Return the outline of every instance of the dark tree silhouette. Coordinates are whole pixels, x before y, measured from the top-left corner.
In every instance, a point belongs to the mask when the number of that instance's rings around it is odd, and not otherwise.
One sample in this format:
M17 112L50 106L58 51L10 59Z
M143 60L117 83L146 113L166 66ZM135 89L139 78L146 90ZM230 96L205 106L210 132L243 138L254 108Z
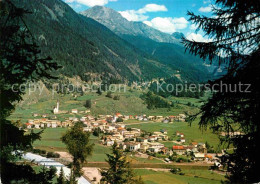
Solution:
M20 85L26 83L27 80L37 80L41 78L56 78L50 75L50 70L56 70L60 67L56 63L52 62L50 58L39 58L40 51L34 41L34 39L22 17L29 12L21 8L17 8L10 0L0 1L0 53L0 105L0 125L1 135L0 139L1 161L1 179L3 183L9 183L17 181L24 183L35 183L38 179L43 183L49 183L55 175L54 169L48 170L44 169L43 171L37 174L29 165L16 165L15 162L20 155L16 150L24 150L31 149L33 141L40 138L41 133L30 133L24 134L25 132L16 127L16 126L6 119L15 108L15 102L19 102L22 98L23 93L19 88Z
M260 62L259 64L260 52L259 48L260 34L260 1L236 0L216 0L216 4L212 9L214 16L207 17L188 12L191 21L197 25L199 30L201 29L213 40L208 42L197 42L188 40L183 37L183 43L190 52L204 59L208 59L212 62L218 61L220 65L224 64L228 67L226 74L220 78L213 81L209 81L210 86L215 89L210 99L202 106L201 111L198 115L201 115L200 126L205 128L209 125L213 130L227 132L227 136L222 139L223 143L227 142L232 144L234 147L233 153L225 154L222 158L222 163L226 165L229 173L228 177L231 183L254 183L260 181L260 176L258 172L260 168L260 159L256 150L260 147L260 135L259 112L260 98L258 86L260 82L259 78ZM221 83L227 85L224 90L221 91ZM243 135L232 135L232 132L239 132ZM194 115L191 120L196 117Z
M0 36L1 41L0 46L0 57L1 61L0 66L1 74L0 72L1 105L2 107L0 113L0 117L3 118L7 117L14 108L13 101L20 101L23 93L19 88L19 85L24 83L30 80L37 80L41 78L56 78L50 74L52 70L56 70L60 67L54 62L52 62L50 57L46 58L39 58L40 51L34 40L33 36L30 32L23 18L25 14L31 13L21 8L17 8L9 0L1 1L1 3Z

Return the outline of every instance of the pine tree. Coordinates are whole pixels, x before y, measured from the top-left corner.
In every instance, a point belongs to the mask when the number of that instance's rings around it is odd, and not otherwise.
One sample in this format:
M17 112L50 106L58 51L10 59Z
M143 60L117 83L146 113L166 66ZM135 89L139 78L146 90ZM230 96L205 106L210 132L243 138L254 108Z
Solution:
M58 69L58 65L54 62L52 62L50 57L44 58L40 58L40 51L29 29L24 20L24 16L32 16L29 12L22 8L17 7L9 0L2 0L0 3L0 60L0 127L0 145L1 165L0 169L1 173L1 181L4 183L15 183L19 181L26 183L34 183L38 180L44 183L50 183L55 174L54 169L46 170L36 173L30 165L22 164L16 164L15 160L21 156L17 151L18 150L23 151L28 149L32 149L32 145L35 140L39 139L42 132L36 133L26 133L17 127L7 119L10 114L15 108L15 104L22 100L23 91L19 90L20 85L25 83L28 81L37 80L45 78L56 78L49 73Z
M65 175L64 177L63 167L61 167L60 173L58 179L57 180L57 184L66 184Z
M260 148L260 126L259 122L260 116L260 96L258 86L260 82L259 72L260 68L260 50L259 46L260 40L260 1L236 0L216 0L216 4L213 8L213 16L207 17L189 12L190 21L198 26L198 29L202 29L211 40L207 42L196 42L192 40L183 39L183 43L190 52L201 57L203 59L208 59L213 63L218 62L220 66L227 65L227 70L225 75L213 81L209 81L210 88L215 90L212 95L208 100L201 108L201 112L195 116L191 117L191 121L200 114L200 125L203 129L209 126L215 131L222 131L227 132L227 136L222 139L223 143L228 143L234 145L233 153L226 153L222 158L222 163L227 166L227 171L230 173L228 177L231 183L254 183L260 181L260 176L258 173L260 169L260 159L256 150ZM237 86L237 90L224 90L221 84L225 84L229 86ZM243 135L229 136L231 132L241 131Z
M106 170L102 170L101 173L102 177L101 182L105 183L114 184L142 184L143 182L141 178L136 179L133 171L130 166L130 163L126 160L126 156L124 156L122 150L121 151L118 147L116 142L112 147L112 154L107 154L108 159L107 161L109 165L109 169Z

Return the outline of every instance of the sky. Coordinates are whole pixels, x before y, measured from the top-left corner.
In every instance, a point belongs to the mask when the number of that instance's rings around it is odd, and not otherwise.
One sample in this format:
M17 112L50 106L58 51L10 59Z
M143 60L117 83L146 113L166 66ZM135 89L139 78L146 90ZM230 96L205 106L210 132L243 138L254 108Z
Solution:
M142 22L154 28L166 33L171 34L174 32L182 32L188 39L198 41L208 41L202 31L196 32L196 25L195 25L188 21L187 11L191 11L197 14L208 16L212 16L212 4L214 0L62 0L73 8L76 12L80 12L90 8L96 5L105 6L113 9L117 11L125 18L130 21L137 21Z

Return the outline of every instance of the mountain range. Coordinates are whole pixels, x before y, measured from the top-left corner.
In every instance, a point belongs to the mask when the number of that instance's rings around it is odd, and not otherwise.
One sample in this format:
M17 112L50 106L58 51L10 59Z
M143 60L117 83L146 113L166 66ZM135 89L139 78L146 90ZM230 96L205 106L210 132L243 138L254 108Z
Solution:
M171 35L166 33L161 32L141 22L137 22L129 21L123 17L121 14L114 10L103 6L96 6L92 8L82 12L80 14L93 19L104 25L119 36L139 49L150 55L161 63L171 67L176 71L181 71L182 77L184 80L193 81L202 81L208 79L212 77L212 72L210 72L214 67L206 67L203 62L200 58L185 52L185 49L181 43L181 39L184 37L184 33L176 32Z
M69 6L61 0L12 0L18 7L22 7L32 12L32 14L26 16L25 21L36 40L42 52L42 56L50 56L63 68L58 72L69 77L79 76L86 81L91 80L94 76L100 80L106 79L116 81L127 82L131 81L150 80L156 78L167 78L177 75L181 75L181 80L200 81L207 79L211 74L208 69L199 58L188 54L184 52L184 47L180 44L181 33L175 33L171 35L156 30L140 22L131 22L126 20L117 12L109 8L96 6L78 14Z
M100 23L104 25L114 32L119 35L125 35L142 36L146 38L149 38L155 41L159 42L178 43L179 41L173 36L169 34L161 32L141 22L135 22L126 20L128 19L123 18L121 14L114 10L103 6L95 6L83 12L79 13L85 16L92 18Z

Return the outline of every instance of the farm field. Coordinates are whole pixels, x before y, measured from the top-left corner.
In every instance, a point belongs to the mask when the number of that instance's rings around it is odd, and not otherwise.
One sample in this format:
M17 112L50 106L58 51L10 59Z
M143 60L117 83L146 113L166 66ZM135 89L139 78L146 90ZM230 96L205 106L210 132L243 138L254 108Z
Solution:
M137 175L142 176L143 180L144 180L145 184L192 184L221 184L221 181L225 181L225 177L219 174L213 173L211 171L207 170L183 170L181 171L185 174L183 175L173 174L169 172L159 171L150 170L144 169L134 169L137 174Z

